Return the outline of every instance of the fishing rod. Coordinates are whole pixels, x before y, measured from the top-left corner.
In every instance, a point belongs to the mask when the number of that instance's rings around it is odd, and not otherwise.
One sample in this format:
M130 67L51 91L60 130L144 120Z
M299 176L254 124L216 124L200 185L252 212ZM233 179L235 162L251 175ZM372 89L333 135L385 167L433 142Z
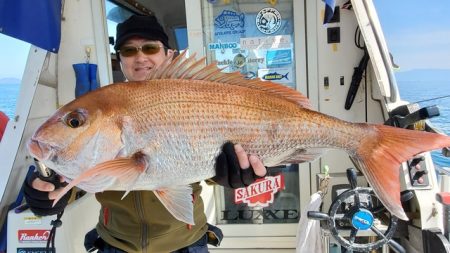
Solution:
M446 96L442 96L428 99L417 101L410 104L425 102L436 100L445 98L449 98L450 96L450 95L444 95Z

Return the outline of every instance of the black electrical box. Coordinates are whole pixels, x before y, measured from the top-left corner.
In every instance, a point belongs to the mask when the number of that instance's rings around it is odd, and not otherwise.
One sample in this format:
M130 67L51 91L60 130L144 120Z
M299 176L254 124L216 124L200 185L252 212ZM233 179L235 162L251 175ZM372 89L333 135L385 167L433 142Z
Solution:
M332 43L339 43L340 41L340 27L331 27L327 28L327 41L329 44Z

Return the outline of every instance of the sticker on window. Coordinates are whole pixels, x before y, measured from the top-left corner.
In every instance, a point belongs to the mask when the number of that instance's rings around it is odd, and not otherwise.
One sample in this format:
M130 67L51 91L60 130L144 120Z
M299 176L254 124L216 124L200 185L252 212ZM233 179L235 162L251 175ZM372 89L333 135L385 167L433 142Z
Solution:
M235 196L235 204L246 203L250 207L256 207L254 206L263 207L268 207L274 200L274 194L285 189L283 173L275 176L266 176L265 178L256 180L253 184L243 188L239 188L234 190Z

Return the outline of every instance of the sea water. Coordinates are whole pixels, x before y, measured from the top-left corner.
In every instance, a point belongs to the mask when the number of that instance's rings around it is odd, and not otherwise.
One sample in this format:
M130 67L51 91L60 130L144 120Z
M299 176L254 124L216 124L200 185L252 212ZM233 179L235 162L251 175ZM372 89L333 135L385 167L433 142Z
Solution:
M420 107L435 105L437 105L440 111L440 116L430 119L431 124L438 129L446 134L450 135L450 97L438 99L433 99L435 98L442 97L450 94L450 81L432 81L403 81L398 83L401 98L411 103L424 100L432 99L432 100L424 102L419 102ZM14 118L17 97L19 93L20 84L0 84L0 110L4 112L10 118ZM440 151L433 151L432 153L433 161L438 165L442 167L450 167L450 159L443 156Z
M450 95L450 81L403 81L398 83L401 98L411 103L426 100L430 101L419 102L420 108L427 106L431 106L435 105L439 108L440 116L434 117L429 120L432 126L450 136L450 97L445 97ZM434 163L442 167L450 167L450 158L445 157L442 155L440 150L432 151L432 155Z
M21 84L15 83L8 84L2 83L0 83L0 111L4 112L11 120L14 117L16 105L17 98L19 93L20 85Z

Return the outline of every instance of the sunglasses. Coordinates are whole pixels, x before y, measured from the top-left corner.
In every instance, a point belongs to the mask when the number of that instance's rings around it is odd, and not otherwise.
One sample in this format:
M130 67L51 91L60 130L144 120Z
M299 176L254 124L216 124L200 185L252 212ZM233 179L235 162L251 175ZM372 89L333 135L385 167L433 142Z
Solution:
M154 43L148 43L150 44L145 44L139 47L133 46L122 46L118 52L121 56L126 57L131 57L137 55L139 51L141 51L146 55L151 55L155 54L159 52L161 48L165 48L162 45Z

